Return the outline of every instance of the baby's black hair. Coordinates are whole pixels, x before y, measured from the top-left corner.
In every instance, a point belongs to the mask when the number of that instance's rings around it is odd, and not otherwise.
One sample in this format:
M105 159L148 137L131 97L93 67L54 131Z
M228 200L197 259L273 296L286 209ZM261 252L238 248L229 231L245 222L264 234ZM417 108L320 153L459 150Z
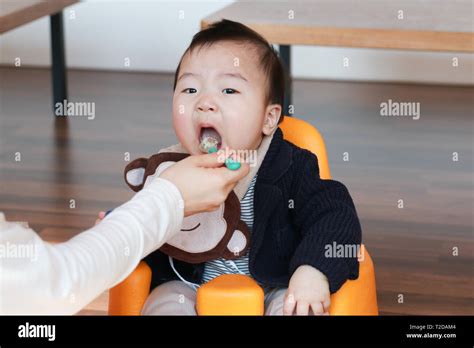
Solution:
M184 56L195 48L208 47L215 43L222 41L229 41L240 42L254 46L257 50L260 60L260 65L264 72L267 79L266 105L273 104L278 104L282 106L282 113L283 109L285 86L285 82L287 78L287 73L277 53L273 47L268 41L255 31L240 23L224 19L214 23L195 34L189 46L184 53L175 72L173 90L175 90L180 67ZM278 122L279 124L282 120L283 112Z

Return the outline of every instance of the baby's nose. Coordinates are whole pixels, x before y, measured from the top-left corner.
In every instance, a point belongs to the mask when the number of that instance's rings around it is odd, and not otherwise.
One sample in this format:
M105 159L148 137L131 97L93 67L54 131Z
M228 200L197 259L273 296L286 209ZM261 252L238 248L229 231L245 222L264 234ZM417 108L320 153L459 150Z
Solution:
M198 110L203 112L210 111L215 111L215 107L212 105L206 104L202 104L198 106Z
M197 106L198 110L202 112L213 111L217 111L217 107L216 104L211 101L210 98L206 98L200 101L199 101Z

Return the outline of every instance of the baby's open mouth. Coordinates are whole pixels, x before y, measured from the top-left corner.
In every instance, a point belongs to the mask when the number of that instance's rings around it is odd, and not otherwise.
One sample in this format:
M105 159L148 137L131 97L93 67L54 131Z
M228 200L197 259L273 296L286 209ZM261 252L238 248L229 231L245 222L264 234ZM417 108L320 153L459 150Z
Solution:
M200 135L199 138L200 144L199 146L201 151L205 153L209 153L210 149L215 151L219 150L222 144L222 139L220 135L215 128L211 127L202 127L200 131Z

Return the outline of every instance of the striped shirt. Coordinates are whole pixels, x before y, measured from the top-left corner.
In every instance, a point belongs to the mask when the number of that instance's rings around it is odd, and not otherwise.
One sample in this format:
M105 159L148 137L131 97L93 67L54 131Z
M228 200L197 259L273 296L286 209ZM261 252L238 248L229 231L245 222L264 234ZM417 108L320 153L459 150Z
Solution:
M249 265L249 260L248 249L246 254L234 260L227 260L223 258L220 258L206 262L204 268L203 276L201 282L203 284L218 276L225 274L244 274L250 276ZM244 196L241 202L241 220L245 222L251 234L252 230L254 217L253 212L253 208L254 188L257 176L254 176L247 191Z

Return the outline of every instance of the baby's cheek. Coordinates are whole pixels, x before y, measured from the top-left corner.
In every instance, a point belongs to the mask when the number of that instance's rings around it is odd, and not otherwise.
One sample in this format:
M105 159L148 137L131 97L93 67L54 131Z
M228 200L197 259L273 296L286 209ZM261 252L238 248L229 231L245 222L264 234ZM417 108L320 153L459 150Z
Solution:
M193 141L195 137L194 130L191 117L186 117L185 115L177 114L173 114L173 124L176 136L177 136L178 140L189 152L194 152L191 150L193 146Z
M231 135L231 139L229 139L232 143L234 149L246 150L251 149L255 149L261 141L261 132L253 126L248 128L242 127L236 127L234 131Z
M257 106L252 103L244 104L246 108L233 113L232 116L228 121L229 129L232 129L232 136L235 146L239 149L255 149L259 145L262 136L263 112Z

